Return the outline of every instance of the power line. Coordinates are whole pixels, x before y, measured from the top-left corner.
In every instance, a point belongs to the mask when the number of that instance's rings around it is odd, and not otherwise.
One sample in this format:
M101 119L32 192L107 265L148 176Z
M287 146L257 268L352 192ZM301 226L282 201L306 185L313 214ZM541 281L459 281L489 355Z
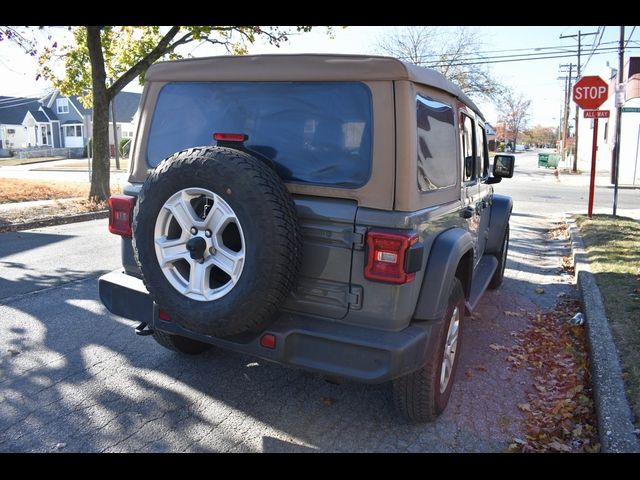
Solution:
M456 59L456 62L461 62L478 61L482 60L486 63L499 59L508 59L512 57L514 62L520 59L526 60L529 57L538 57L545 58L552 55L562 59L567 57L562 55L570 53L577 54L577 49L565 46L551 46L549 47L531 47L516 49L493 50L487 51L480 51L467 54L462 54L460 58ZM606 45L617 45L617 42L599 42L597 45L596 42L589 45L584 45L585 48L592 48L592 51L604 51L609 50L613 52L618 46L606 47ZM420 56L420 64L436 65L447 60L442 60L429 62L428 59L433 58L447 57L447 54L434 54L425 54ZM483 55L487 53L519 52L519 51L529 52L507 55ZM396 56L403 60L412 60L412 58L405 56ZM555 50L541 52L540 50Z
M464 58L457 59L453 64L468 64L464 62L470 62L477 61L477 63L497 63L513 61L519 61L543 59L556 58L564 58L574 56L577 52L577 50L564 50L566 51L547 52L543 53L500 56L487 57L477 56L471 56ZM612 52L618 49L616 47L604 47L596 49L595 52L602 53ZM442 60L442 61L429 63L431 65L438 65L446 62L446 60ZM399 57L402 59L408 59L408 57ZM476 63L467 63L471 65ZM629 47L633 49L637 47Z
M601 31L600 36L596 44L596 42L593 43L593 47L587 60L585 63L583 68L586 69L587 66L594 53L594 52L599 46L600 45L604 35L606 29L606 25L602 27L602 33ZM611 42L607 42L605 43L609 43Z
M478 58L478 61L466 61L454 62L447 65L452 66L463 66L483 64L502 63L539 60L567 58L574 57L575 53L570 54L534 57L532 58L518 58L497 60L483 59ZM604 49L601 49L595 52L594 55L605 54L609 54L616 50L615 48L608 48ZM444 62L437 62L424 65L429 68L433 68L442 64ZM640 49L640 47L629 47L629 49ZM408 57L400 57L401 59L410 60Z
M632 37L635 30L636 26L633 26L632 30L628 39L626 43L624 48L627 48L628 44Z

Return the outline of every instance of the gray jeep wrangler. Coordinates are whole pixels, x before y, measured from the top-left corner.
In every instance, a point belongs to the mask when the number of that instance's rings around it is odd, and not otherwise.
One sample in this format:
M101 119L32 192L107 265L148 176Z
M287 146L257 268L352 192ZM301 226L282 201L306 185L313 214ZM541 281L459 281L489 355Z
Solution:
M131 150L130 176L123 195L111 196L109 231L122 237L122 268L99 278L100 298L111 313L140 322L136 330L172 350L193 355L216 346L326 375L370 383L392 381L396 407L412 421L430 421L442 412L448 403L459 358L465 315L474 309L486 288L497 288L502 282L507 255L512 199L494 194L491 184L513 175L514 156L498 155L490 169L483 115L462 91L436 72L386 57L329 55L267 55L200 58L155 64L148 70L137 128Z

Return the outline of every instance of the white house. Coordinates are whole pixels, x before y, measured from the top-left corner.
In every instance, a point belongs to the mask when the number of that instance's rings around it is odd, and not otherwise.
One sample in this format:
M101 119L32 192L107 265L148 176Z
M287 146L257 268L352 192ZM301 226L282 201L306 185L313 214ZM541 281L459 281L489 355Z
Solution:
M72 157L82 155L91 133L92 111L83 107L76 96L64 97L56 90L40 98L0 97L0 149L28 149L45 147L70 149ZM121 91L115 99L116 126L119 139L133 137L135 117L141 94ZM110 108L110 143L114 145Z
M626 84L625 91L625 101L622 108L621 119L621 131L619 176L618 180L620 185L627 185L640 186L640 57L631 57L624 66L623 77ZM610 110L610 119L599 119L596 162L596 171L609 171L613 184L613 156L616 122L615 95L616 75L611 72L607 75L601 75L609 84L609 97L599 110ZM581 112L581 119L579 126L578 162L581 169L589 171L591 167L591 157L594 120L584 119Z

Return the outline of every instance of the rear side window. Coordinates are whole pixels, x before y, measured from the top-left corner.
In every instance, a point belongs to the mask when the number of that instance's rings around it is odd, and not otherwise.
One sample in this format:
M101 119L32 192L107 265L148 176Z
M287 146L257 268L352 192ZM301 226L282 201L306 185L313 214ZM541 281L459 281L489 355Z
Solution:
M454 112L452 106L430 98L419 95L416 102L418 154L417 165L418 186L421 191L426 192L455 186L457 177L456 156L456 135L454 123Z
M466 182L475 181L477 177L476 174L476 149L474 129L474 121L468 116L464 114L461 114L462 130L462 143L463 165L463 180Z
M371 93L363 83L260 82L205 82L199 83L172 83L164 86L159 95L151 126L147 148L147 162L153 167L172 154L186 148L213 144L212 136L215 132L248 134L245 146L273 160L281 178L288 181L355 188L363 185L369 180L372 158L372 118Z
M478 143L477 147L478 163L477 168L481 170L480 177L484 178L488 176L489 162L488 152L487 147L487 139L485 127L479 123L477 125L477 139Z

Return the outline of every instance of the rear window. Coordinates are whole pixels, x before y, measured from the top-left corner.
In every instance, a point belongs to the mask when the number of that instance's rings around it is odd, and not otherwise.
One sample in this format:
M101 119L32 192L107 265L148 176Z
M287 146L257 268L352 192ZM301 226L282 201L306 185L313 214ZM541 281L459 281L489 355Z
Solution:
M215 132L248 134L246 146L273 160L281 177L288 181L355 188L364 185L370 177L372 150L372 120L371 97L368 87L361 83L257 82L209 82L205 83L172 83L163 87L159 95L151 126L147 148L147 162L154 168L165 158L184 148L214 144L212 136Z

